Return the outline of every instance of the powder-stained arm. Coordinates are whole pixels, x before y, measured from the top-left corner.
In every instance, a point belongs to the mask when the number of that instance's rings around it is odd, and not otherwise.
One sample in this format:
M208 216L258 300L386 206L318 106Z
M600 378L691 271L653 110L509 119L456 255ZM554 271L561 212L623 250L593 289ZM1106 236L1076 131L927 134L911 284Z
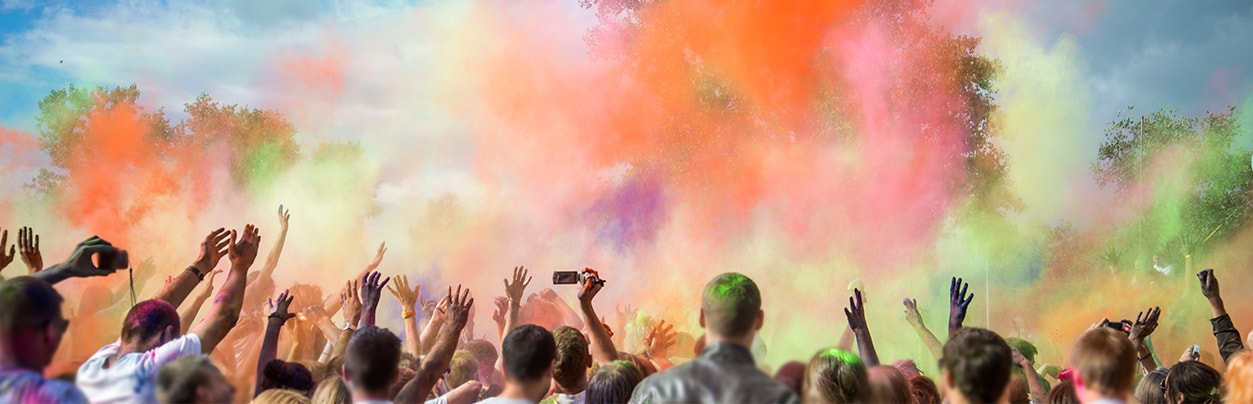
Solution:
M877 366L879 362L866 321L862 296L859 289L854 289L854 296L850 298L849 307L844 310L849 325L857 339L859 354L867 367Z
M960 278L953 277L951 281L950 288L950 301L949 336L950 338L954 335L962 328L967 312L969 306L974 297L973 293L967 293L969 285Z
M254 398L262 392L262 381L265 365L277 357L278 341L281 330L285 322L296 315L287 312L294 297L289 295L289 291L284 290L274 304L274 311L268 316L267 325L256 365L254 389Z
M208 275L217 265L222 257L227 255L229 246L232 241L227 239L232 236L232 232L228 232L223 228L218 228L209 233L202 242L198 259L186 270L181 272L156 295L153 299L165 300L177 309L185 299L200 282L203 276ZM240 286L240 296L244 295Z
M462 330L468 321L470 310L474 302L469 289L463 289L460 284L455 292L449 287L449 302L447 310L447 324L443 327L433 348L423 359L415 377L405 384L395 398L395 402L418 402L425 398L448 368L455 350Z
M194 298L189 306L183 308L180 312L181 333L185 334L190 330L191 326L194 322L195 317L203 305L212 295L214 289L213 282L216 276L222 272L222 270L215 270L208 276L208 282L205 283L201 293Z
M261 238L257 229L252 225L246 225L242 236L231 230L228 251L232 265L226 281L218 293L206 318L190 331L200 337L203 354L211 353L216 346L237 323L239 319L244 297L247 274L255 259Z

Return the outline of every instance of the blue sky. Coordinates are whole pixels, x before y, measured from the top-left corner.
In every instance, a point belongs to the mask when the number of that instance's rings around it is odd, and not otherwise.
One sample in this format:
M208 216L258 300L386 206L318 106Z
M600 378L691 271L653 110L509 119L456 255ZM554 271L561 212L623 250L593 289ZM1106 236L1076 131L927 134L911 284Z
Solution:
M261 85L270 74L258 66L276 50L309 48L330 32L350 38L390 16L409 13L429 2L397 1L370 2L277 0L271 1L232 0L204 3L141 1L66 1L0 0L0 98L0 125L31 131L38 100L52 89L71 84L125 85L136 81L144 93L158 95L144 100L177 112L179 105L203 91L223 101L265 106L275 100ZM1018 11L1045 46L1067 37L1077 42L1092 109L1090 127L1098 128L1130 104L1140 111L1173 107L1192 115L1242 102L1250 92L1253 57L1248 44L1253 41L1253 1L1125 0L1066 0L1032 2ZM569 1L571 14L585 13ZM572 17L590 24L591 15ZM364 33L355 38L375 41Z

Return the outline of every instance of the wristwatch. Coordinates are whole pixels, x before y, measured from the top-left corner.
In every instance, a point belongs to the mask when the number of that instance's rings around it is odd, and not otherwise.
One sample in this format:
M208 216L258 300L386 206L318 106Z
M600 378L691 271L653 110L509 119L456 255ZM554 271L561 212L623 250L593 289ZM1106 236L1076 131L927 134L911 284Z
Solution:
M356 326L350 322L345 321L345 322L341 328L342 331L355 330Z

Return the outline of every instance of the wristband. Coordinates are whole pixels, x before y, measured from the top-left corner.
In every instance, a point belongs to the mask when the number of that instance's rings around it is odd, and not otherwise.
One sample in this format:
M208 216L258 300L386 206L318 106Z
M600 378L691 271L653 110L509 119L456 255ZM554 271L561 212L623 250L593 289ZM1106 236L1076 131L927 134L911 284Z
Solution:
M403 319L409 319L415 317L416 313L414 310L410 309L406 309L402 311L402 315Z
M193 265L186 268L186 271L192 272L200 281L204 281L205 274L200 272L194 265Z
M346 321L342 327L341 328L342 331L355 330L356 326L350 322Z

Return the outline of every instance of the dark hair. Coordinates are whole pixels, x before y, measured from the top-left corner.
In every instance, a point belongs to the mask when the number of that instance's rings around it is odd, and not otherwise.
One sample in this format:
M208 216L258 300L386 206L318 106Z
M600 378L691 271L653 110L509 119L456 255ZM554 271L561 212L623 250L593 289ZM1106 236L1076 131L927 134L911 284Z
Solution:
M897 403L907 403L911 401L912 397L908 383L902 373L894 367L880 365L868 369L868 384L871 398L874 402Z
M134 342L147 341L159 335L168 327L172 327L177 333L181 333L180 321L178 312L172 305L164 300L156 299L150 299L138 303L129 310L124 320L121 332L121 338L123 342Z
M1025 376L1019 375L1012 375L1007 388L1007 402L1011 404L1031 404L1031 397Z
M617 360L598 368L588 381L585 391L585 403L624 403L629 401L635 388L644 378L641 372L630 361Z
M850 352L834 348L830 348L819 352L812 358L807 367L803 390L805 401L812 400L834 403L847 403L860 402L869 398L869 383L867 370L861 359Z
M787 387L799 396L803 393L802 388L805 375L805 364L798 361L790 361L781 366L777 371L773 379Z
M478 363L475 357L469 352L465 350L459 350L454 353L449 365L450 370L446 378L448 384L450 388L456 388L468 381L476 380L478 375Z
M1169 402L1174 402L1175 397L1182 395L1182 403L1221 403L1220 394L1221 377L1215 369L1199 361L1184 361L1176 364L1170 368L1166 378L1167 387L1165 396Z
M1158 368L1146 374L1140 381L1135 390L1134 395L1137 400L1142 404L1166 404L1168 403L1161 389L1169 369L1163 368Z
M195 402L197 398L197 389L209 383L213 373L218 371L207 355L193 355L179 358L164 365L159 369L156 380L156 396L159 402L166 403L186 403Z
M277 359L272 359L263 366L262 390L279 389L295 390L309 396L316 385L313 379L312 372L302 364L294 362L288 362Z
M57 291L49 284L37 278L26 276L22 276L0 282L0 326L0 332L10 336L14 331L45 327L53 321L61 318L61 304L63 300Z
M939 366L951 373L956 389L965 397L973 402L995 402L1000 398L1008 385L1012 366L1012 355L1009 345L997 334L989 330L978 328L964 328L959 331L945 344Z
M935 383L930 379L924 376L911 376L908 381L910 387L911 395L915 404L938 404L942 403L942 399Z
M503 362L508 378L520 381L535 381L541 379L552 366L556 355L556 345L552 334L543 328L535 325L528 324L514 328L505 338L502 344Z
M552 332L557 348L553 371L553 379L558 385L569 388L579 385L581 381L585 380L591 360L587 340L579 330L569 326L559 326Z
M1137 352L1125 333L1106 327L1098 327L1084 333L1074 342L1069 359L1085 387L1103 395L1113 395L1129 391L1133 387L1137 370Z
M718 335L732 338L744 336L752 330L761 312L762 299L757 285L747 276L737 273L724 273L714 278L705 286L702 296L701 309L704 315L706 329Z
M355 332L349 342L344 357L344 365L347 369L352 387L369 392L386 392L397 375L401 349L401 342L396 336L386 329L371 326L367 326Z
M1073 381L1067 380L1054 385L1044 400L1044 404L1080 404L1076 391Z

